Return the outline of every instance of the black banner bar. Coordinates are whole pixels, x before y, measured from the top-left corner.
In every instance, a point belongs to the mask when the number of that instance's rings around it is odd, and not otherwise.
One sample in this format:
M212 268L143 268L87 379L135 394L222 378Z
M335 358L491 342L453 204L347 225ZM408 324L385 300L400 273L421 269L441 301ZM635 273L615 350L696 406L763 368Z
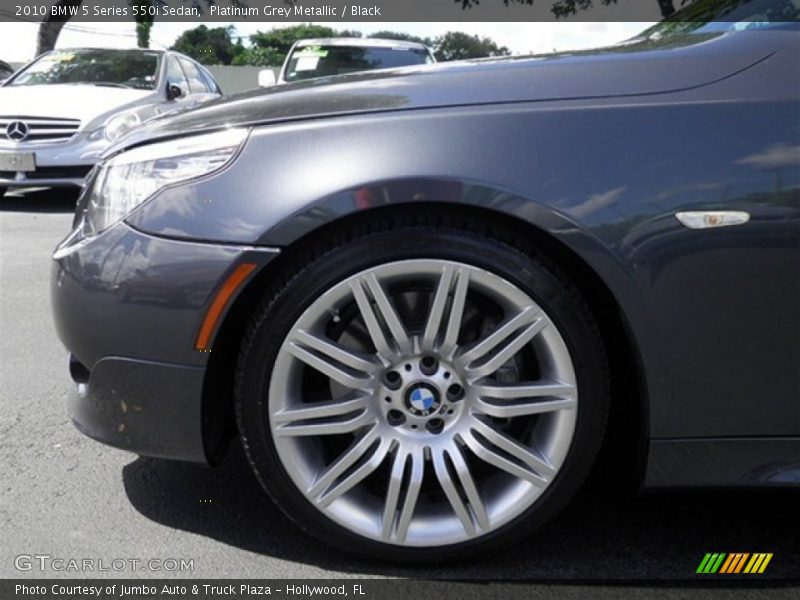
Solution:
M645 585L622 582L593 585L576 585L570 582L540 584L525 582L446 581L402 579L347 579L309 580L295 579L234 580L214 579L195 580L177 579L112 579L12 580L0 580L0 598L7 600L266 600L417 600L454 598L460 600L497 600L566 598L602 600L623 597L643 600L687 598L701 596L705 598L730 598L731 588L749 589L776 599L797 597L797 587L779 582L745 582L734 586L717 581L717 586L707 584L699 587L685 582L673 584Z
M320 22L550 22L561 20L595 22L614 21L653 22L662 18L659 0L592 0L576 2L569 0L60 0L0 0L0 22L40 22L46 19L58 18L78 22L102 22L136 20L144 17L163 22L258 22L277 23ZM682 0L673 0L676 8L680 8Z

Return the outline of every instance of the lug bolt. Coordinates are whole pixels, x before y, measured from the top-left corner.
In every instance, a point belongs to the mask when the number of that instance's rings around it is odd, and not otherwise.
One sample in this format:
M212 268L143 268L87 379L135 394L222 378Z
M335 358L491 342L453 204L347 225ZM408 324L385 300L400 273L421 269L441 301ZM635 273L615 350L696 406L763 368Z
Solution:
M447 398L452 402L457 402L463 399L465 392L464 388L459 384L451 384L447 389Z
M402 376L396 371L388 371L384 376L384 383L386 387L392 390L396 390L399 389L402 383Z
M402 412L393 409L389 411L387 415L387 419L390 425L395 426L402 425L405 421L405 417Z
M422 358L420 362L420 369L423 374L427 376L433 375L438 369L438 362L433 356L427 355Z
M426 424L426 428L429 432L433 434L437 434L441 433L444 427L444 420L437 418L429 420Z

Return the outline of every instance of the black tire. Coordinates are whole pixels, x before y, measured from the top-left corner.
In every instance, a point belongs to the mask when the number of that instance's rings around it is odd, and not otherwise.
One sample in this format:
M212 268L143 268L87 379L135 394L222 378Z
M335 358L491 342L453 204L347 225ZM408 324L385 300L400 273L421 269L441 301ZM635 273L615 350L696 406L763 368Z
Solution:
M451 216L426 217L405 215L342 229L284 263L251 321L241 346L236 375L236 411L240 437L256 476L276 504L304 531L341 550L370 558L398 562L456 560L479 555L524 539L566 506L581 486L595 461L604 435L609 401L609 376L604 344L589 307L567 275L551 260L538 254L525 243L483 221ZM272 364L290 327L311 302L336 283L365 268L406 258L439 258L467 263L497 273L529 294L552 317L568 346L576 371L580 401L574 438L560 471L538 500L514 521L481 536L459 544L429 548L398 546L363 537L337 524L315 508L295 486L278 457L270 430L267 399Z
M0 199L2 199L4 197L7 190L7 188L5 187L0 187Z

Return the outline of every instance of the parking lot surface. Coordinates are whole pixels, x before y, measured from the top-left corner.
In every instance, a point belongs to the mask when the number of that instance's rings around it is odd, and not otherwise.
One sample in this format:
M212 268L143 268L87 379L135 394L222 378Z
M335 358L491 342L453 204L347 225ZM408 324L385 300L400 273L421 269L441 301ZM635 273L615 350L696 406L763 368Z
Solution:
M67 354L55 335L49 305L50 253L69 230L75 196L67 192L37 191L13 194L0 201L0 521L0 577L77 577L81 576L239 578L408 577L421 578L527 580L595 585L599 582L670 582L679 589L735 589L738 579L695 575L695 570L706 552L772 552L774 557L758 588L765 595L782 587L787 580L800 581L800 521L797 516L800 496L796 490L772 490L759 492L703 491L640 494L613 461L605 461L569 509L523 545L470 564L401 568L359 560L329 549L304 535L267 500L249 470L237 443L219 468L138 457L100 445L79 434L70 424L65 408L65 393L71 383L67 372ZM131 569L102 573L21 571L14 567L16 556L36 554L83 559L191 559L193 571L163 573Z

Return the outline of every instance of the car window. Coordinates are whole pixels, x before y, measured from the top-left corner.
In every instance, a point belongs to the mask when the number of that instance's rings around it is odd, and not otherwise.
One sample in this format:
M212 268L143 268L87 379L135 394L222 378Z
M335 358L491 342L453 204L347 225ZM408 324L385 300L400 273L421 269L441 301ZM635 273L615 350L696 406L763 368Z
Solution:
M189 92L189 85L185 75L178 61L175 57L170 57L168 64L167 79L169 85L178 85L187 95Z
M52 51L38 58L13 79L10 85L90 84L101 86L128 87L137 89L150 90L155 88L161 58L161 54L156 52L133 50L72 49Z
M209 93L209 91L200 72L194 63L185 59L180 59L180 62L188 78L190 94L202 94Z
M326 45L319 46L304 46L296 49L289 58L284 79L288 81L296 81L318 77L337 75L361 71L425 64L433 61L426 49L401 47L369 47Z
M211 93L221 94L222 92L218 84L211 73L207 69L202 66L198 66L199 69L207 88L209 89Z

